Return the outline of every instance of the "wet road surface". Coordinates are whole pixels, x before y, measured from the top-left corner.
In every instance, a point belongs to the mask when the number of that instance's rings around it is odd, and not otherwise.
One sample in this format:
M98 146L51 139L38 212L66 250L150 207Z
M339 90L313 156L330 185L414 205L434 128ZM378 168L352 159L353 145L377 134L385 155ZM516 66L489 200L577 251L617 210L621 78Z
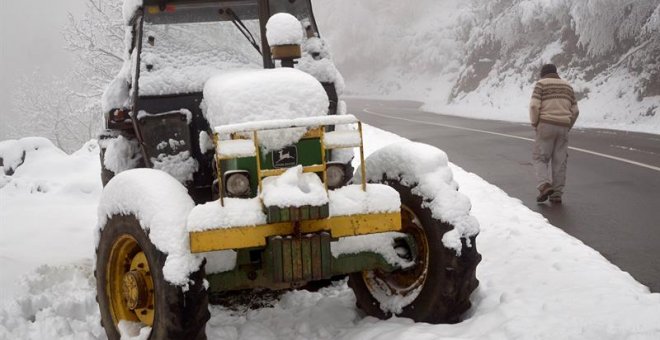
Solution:
M535 200L537 193L531 159L533 131L528 124L472 119L442 115L420 111L419 103L407 101L384 101L352 98L347 100L348 112L357 116L365 123L390 131L409 139L437 146L447 152L450 160L467 171L473 172L507 192L510 196L518 198L529 208L542 214L554 225L581 240L655 292L660 292L660 135L596 129L572 129L569 138L570 145L566 187L562 205L537 204Z

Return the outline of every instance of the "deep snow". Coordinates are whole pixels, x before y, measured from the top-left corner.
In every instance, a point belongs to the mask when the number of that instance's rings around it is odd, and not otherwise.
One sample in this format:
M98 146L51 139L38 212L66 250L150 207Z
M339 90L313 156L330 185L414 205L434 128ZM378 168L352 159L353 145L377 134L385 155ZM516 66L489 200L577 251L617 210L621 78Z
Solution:
M654 294L578 240L553 227L540 215L527 209L521 202L469 172L450 164L461 192L471 198L472 213L479 221L482 230L476 242L483 259L476 272L481 284L472 297L473 305L464 322L454 325L415 324L408 319L396 318L383 321L364 316L354 306L355 298L344 281L317 292L295 291L286 293L271 307L233 311L220 307L211 307L211 319L206 327L209 339L569 339L660 339L660 294ZM2 305L0 309L0 339L105 339L96 304L92 268L96 206L100 192L98 150L93 141L72 155L65 155L53 147L27 152L26 161L0 190L0 246ZM368 155L378 148L402 139L398 136L370 127L365 127L365 142Z

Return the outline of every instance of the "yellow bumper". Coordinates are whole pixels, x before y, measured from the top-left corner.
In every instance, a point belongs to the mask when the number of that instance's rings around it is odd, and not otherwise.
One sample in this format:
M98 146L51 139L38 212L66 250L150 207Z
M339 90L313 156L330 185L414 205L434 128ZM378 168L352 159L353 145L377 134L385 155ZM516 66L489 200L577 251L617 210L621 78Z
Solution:
M294 225L289 222L262 225L215 229L190 233L190 248L192 253L196 253L232 249L262 247L266 245L266 238L273 236L284 236L294 234ZM399 231L401 227L401 219L399 211L394 213L370 214L347 216L337 216L319 220L308 220L300 221L300 230L302 234L326 231L330 233L333 238L370 234L393 231Z

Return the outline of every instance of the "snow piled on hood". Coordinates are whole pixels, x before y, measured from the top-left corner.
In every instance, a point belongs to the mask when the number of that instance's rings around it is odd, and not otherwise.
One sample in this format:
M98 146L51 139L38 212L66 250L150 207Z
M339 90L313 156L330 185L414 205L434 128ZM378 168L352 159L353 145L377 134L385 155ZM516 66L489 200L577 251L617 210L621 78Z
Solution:
M204 86L204 100L202 104L203 111L212 128L221 125L277 119L288 119L317 116L321 116L327 113L329 103L328 98L322 86L315 78L304 72L289 68L229 71L209 79ZM259 141L263 151L278 150L299 140L308 129L302 128L294 128L259 133Z

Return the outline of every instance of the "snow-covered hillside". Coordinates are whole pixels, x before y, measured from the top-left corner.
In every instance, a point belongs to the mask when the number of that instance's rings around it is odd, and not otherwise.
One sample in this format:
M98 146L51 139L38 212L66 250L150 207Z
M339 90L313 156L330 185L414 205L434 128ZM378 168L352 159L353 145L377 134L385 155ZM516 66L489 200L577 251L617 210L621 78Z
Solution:
M233 310L213 306L207 329L209 339L496 339L660 339L660 294L654 294L578 240L551 225L540 215L527 209L522 203L473 174L452 165L454 177L462 192L472 199L472 214L480 221L481 229L477 241L483 260L476 271L481 284L472 297L473 306L462 323L451 325L431 325L398 318L383 321L364 316L355 306L355 297L343 280L318 292L288 291L269 307ZM106 339L100 325L93 274L94 232L96 225L96 207L100 192L98 148L93 140L71 155L66 155L41 137L1 142L0 149L5 164L22 162L11 176L3 176L0 182L0 262L0 339ZM370 127L365 127L367 153L398 140L402 137Z
M581 114L578 126L606 127L660 133L660 0L623 1L615 0L544 0L448 1L418 0L413 7L409 2L377 0L352 1L348 0L314 1L321 32L332 44L335 59L346 80L348 92L357 95L368 95L399 99L412 99L424 102L427 110L451 114L526 122L529 118L527 108L535 80L543 63L552 62L557 64L561 75L573 83L580 100Z

